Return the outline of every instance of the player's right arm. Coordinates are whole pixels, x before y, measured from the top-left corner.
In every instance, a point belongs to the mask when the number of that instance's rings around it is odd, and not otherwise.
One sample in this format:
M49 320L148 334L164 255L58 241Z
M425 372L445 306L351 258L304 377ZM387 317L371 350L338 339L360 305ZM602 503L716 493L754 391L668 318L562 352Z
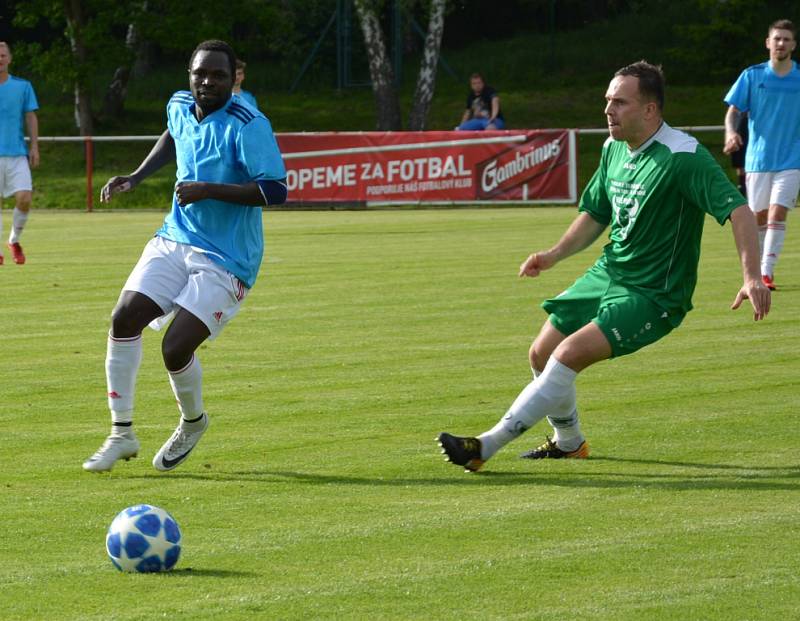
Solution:
M741 149L743 145L743 141L741 136L737 130L738 125L742 112L734 106L730 105L727 111L725 119L725 140L723 152L728 155Z
M520 265L519 276L536 277L543 271L552 267L558 262L590 246L602 233L607 225L596 220L586 212L582 212L575 219L561 238L551 249L532 254Z
M602 233L610 223L612 210L606 187L606 175L610 153L609 148L614 142L609 138L604 145L599 165L583 192L579 204L579 214L557 243L550 249L532 254L520 265L519 276L537 277L542 271L551 268L560 261L590 246Z
M144 180L167 164L175 161L176 157L175 143L169 131L165 130L149 153L134 172L126 176L117 176L110 178L101 190L100 196L101 202L109 202L114 194L121 192L127 192L131 190Z

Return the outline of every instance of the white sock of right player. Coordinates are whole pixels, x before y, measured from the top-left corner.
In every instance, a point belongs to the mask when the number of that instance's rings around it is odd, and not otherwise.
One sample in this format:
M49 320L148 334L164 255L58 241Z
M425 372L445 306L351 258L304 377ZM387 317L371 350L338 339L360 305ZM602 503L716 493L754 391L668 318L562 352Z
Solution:
M169 371L169 380L182 416L182 424L188 422L195 422L202 416L204 409L202 394L202 369L198 359L193 355L191 360L184 368L174 372Z
M135 337L125 338L116 338L109 334L107 346L107 354L105 363L108 395L108 405L111 412L112 424L112 434L125 435L132 433L132 419L136 378L142 357L142 338L141 334Z
M774 268L782 249L784 243L786 222L781 221L768 221L767 230L764 242L764 249L762 255L761 270L762 274L773 277L774 273Z
M576 406L575 380L577 373L551 356L541 375L525 387L504 416L492 429L478 436L482 445L482 459L487 460L503 447L526 431L547 415L557 418L568 417L568 413L574 411Z
M759 251L759 256L763 257L765 244L765 238L767 231L767 224L758 226Z
M569 452L577 450L584 441L585 438L581 430L577 409L576 409L567 417L561 417L555 418L548 415L548 421L551 425L554 431L553 440L562 451Z
M562 451L569 452L577 450L585 439L581 430L577 410L574 410L570 416L566 418L554 418L548 415L547 419L553 430L553 440ZM532 367L534 379L535 381L542 373Z

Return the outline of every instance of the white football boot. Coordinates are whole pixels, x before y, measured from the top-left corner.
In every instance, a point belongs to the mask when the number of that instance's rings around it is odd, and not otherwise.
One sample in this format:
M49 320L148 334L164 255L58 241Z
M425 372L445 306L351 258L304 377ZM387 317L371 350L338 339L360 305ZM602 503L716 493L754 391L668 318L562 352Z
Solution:
M125 436L113 434L109 435L96 453L86 460L83 464L83 470L94 472L110 471L116 462L121 459L128 460L137 456L141 444L139 443L132 431L131 433Z
M160 471L167 471L173 469L185 461L198 442L209 425L209 417L204 411L201 420L193 423L185 424L183 418L172 435L164 444L153 459L153 466Z

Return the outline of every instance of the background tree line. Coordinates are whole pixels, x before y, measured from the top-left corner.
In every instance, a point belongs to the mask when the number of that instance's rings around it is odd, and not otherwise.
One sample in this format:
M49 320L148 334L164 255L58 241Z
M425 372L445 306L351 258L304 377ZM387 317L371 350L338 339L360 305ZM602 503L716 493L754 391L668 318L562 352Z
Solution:
M388 30L393 0L349 0L354 21L352 62L366 83L371 81L376 103L376 127L383 129L424 129L428 106L436 85L439 55L478 41L512 41L504 46L487 47L489 59L506 80L536 80L540 84L596 79L591 69L603 56L612 56L629 47L627 36L602 37L604 21L632 15L649 26L651 46L659 48L660 61L669 63L668 79L673 83L729 82L744 66L765 60L766 52L751 42L765 38L767 24L780 16L798 20L796 0L608 0L395 0L405 21L401 51L407 71L405 81L392 74ZM184 63L198 41L208 38L226 38L243 58L275 69L270 88L285 89L316 43L320 44L313 65L329 76L337 54L334 37L319 38L340 0L135 0L8 0L0 3L0 38L13 43L15 70L60 89L74 98L76 126L82 134L92 134L96 120L121 116L130 80L145 80L162 64ZM551 36L551 49L543 50L535 67L515 64L514 37L531 31ZM574 58L562 34L569 31L584 32L587 25L595 25L597 56ZM400 90L414 92L404 120L400 103ZM318 80L301 88L321 88ZM323 87L334 87L331 79Z

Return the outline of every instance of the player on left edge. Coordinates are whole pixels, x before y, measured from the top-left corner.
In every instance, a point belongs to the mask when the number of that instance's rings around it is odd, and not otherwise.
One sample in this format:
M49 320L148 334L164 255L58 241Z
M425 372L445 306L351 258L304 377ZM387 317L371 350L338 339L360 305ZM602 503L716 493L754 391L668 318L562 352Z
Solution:
M171 209L162 226L147 245L124 286L112 315L107 345L106 368L108 399L112 422L111 432L98 451L82 464L86 471L109 471L118 460L136 457L140 446L132 427L136 377L142 355L142 331L148 324L157 329L172 319L162 341L162 356L181 415L178 427L153 458L154 468L164 471L173 469L187 458L210 423L202 399L202 370L194 351L207 339L213 339L238 312L257 275L263 255L262 206L285 203L287 196L285 167L268 119L233 93L236 57L232 48L223 41L211 40L200 43L191 56L189 74L190 91L176 91L167 105L167 128L140 166L130 175L112 177L101 190L101 200L108 203L116 193L129 191L169 162L177 161L177 177Z

